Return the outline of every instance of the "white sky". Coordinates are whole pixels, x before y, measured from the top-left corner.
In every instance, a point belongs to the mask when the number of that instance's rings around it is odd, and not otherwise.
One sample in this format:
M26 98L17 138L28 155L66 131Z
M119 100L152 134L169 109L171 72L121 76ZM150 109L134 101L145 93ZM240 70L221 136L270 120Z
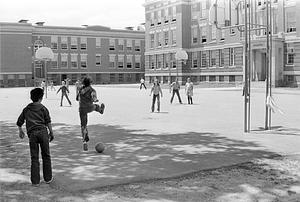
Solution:
M145 21L143 4L146 0L0 0L0 22L17 22L21 19L29 20L29 23L33 24L40 21L45 22L45 25L58 26L72 26L79 27L82 25L101 25L113 28L118 28L122 29L128 26L136 27Z

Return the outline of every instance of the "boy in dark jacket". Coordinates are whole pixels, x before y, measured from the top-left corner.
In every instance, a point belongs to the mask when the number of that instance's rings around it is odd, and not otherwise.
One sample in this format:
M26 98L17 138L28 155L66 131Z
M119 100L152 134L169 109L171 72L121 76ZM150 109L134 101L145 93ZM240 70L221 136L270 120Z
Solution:
M80 89L76 98L77 101L79 101L79 113L81 124L81 129L83 140L83 148L85 151L88 150L87 145L87 143L89 140L88 132L87 127L88 117L87 119L87 114L93 111L96 111L103 115L105 106L102 102L102 105L94 104L94 102L98 102L96 91L91 87L91 80L89 77L85 77L82 82L83 86Z
M69 90L68 90L67 86L66 86L64 81L62 81L62 86L58 89L57 94L58 94L60 90L62 91L61 98L61 102L60 106L62 106L63 101L63 97L65 96L70 106L71 104L71 102L68 97Z
M49 183L53 180L52 173L51 159L49 145L49 141L51 142L54 138L51 124L51 120L48 109L43 105L41 103L44 94L43 89L39 88L35 88L30 92L32 103L29 104L24 108L17 121L17 125L19 129L19 136L22 140L25 135L22 129L22 126L26 120L26 129L29 140L30 153L31 157L31 181L33 186L38 186L40 182L40 174L39 151L39 145L41 150L43 165L43 177L46 183Z

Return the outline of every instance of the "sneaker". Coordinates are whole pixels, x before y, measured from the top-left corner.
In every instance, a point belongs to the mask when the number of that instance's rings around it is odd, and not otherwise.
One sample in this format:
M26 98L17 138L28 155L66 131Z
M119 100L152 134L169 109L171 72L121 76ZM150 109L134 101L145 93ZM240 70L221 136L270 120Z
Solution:
M50 184L53 180L55 178L52 177L49 181L44 181L47 183L45 184Z
M39 183L37 184L32 184L32 186L37 187L39 187L40 184Z
M105 106L104 103L101 103L99 113L102 114L104 113Z
M88 151L88 146L86 142L84 142L83 145L83 149L84 151Z

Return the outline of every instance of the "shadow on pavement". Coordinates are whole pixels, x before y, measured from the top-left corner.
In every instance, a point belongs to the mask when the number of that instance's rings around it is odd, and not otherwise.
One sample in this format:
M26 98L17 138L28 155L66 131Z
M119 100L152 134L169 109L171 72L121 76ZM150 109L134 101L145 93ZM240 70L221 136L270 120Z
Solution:
M95 125L89 126L90 139L88 152L82 151L82 146L80 130L79 126L60 124L53 124L55 138L50 147L55 181L53 186L57 186L57 188L72 192L111 185L142 181L148 179L169 178L200 170L222 167L252 160L258 158L274 157L275 153L268 152L255 143L235 140L220 136L217 134L207 132L199 133L176 134L166 135L137 134L138 131L125 130L120 126L115 126ZM1 168L0 183L29 183L30 159L29 153L28 140L20 140L18 136L18 131L15 125L0 121L1 125L0 147L1 155ZM97 142L101 142L105 143L106 147L105 151L100 154L95 151L94 146ZM17 177L8 180L9 174Z

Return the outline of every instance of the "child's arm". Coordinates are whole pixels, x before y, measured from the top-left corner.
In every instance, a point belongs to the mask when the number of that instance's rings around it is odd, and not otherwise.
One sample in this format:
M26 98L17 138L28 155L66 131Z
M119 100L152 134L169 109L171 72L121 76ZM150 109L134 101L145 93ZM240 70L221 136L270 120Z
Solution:
M159 85L159 90L161 94L161 97L163 97L163 94L160 86Z
M69 94L69 90L70 89L66 88L67 93Z
M24 125L25 120L24 109L18 118L17 123L17 124L19 131L19 136L22 140L25 136L25 134L22 128L23 123Z
M47 126L49 130L49 140L50 142L54 139L53 130L52 132L52 127L51 123L48 123Z
M154 87L152 87L149 95L150 97L153 91Z
M57 95L61 89L61 87L60 87L57 92Z

